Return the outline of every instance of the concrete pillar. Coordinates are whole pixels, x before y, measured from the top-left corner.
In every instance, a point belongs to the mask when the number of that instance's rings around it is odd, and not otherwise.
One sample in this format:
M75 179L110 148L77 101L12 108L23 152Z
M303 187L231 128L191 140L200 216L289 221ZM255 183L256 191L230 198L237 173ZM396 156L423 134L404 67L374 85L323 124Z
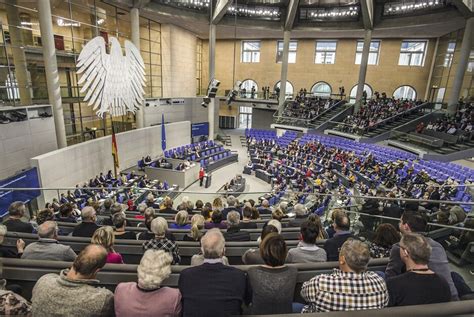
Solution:
M131 26L131 38L132 42L137 48L140 52L140 36L139 13L139 9L137 8L132 8L130 12ZM144 112L143 105L144 107L143 103L141 106L142 107L137 110L136 115L136 125L137 129L143 128L144 126Z
M58 148L63 148L67 146L63 109L60 87L54 38L50 4L50 0L37 0L40 27L43 50L43 56L46 76L49 101L53 108L57 142Z
M278 111L279 115L282 115L284 108L285 101L286 97L286 88L288 69L289 46L291 34L291 31L284 31L283 52L282 59L281 74L280 83L279 104Z
M451 93L449 97L447 110L450 115L456 112L456 108L460 95L465 72L467 67L470 53L473 42L474 17L471 17L466 21L459 59L458 64L454 78Z
M23 105L31 105L32 103L31 87L27 69L27 63L24 48L24 43L21 28L20 30L21 22L19 16L17 5L17 0L10 0L6 6L8 24L10 25L9 30L11 42L11 47L15 69L15 75L18 86L20 97L20 103Z
M430 68L430 72L428 78L426 89L424 97L424 100L428 100L431 91L432 83L433 71L434 73L436 59L437 55L440 38L438 37L436 41L435 48L432 59L432 62Z
M362 55L361 62L359 72L359 76L356 97L356 101L354 109L354 113L358 111L360 107L360 102L359 102L362 97L364 89L365 82L368 62L369 55L370 49L370 44L372 36L372 30L368 29L369 30L365 30L365 34Z
M211 23L209 33L209 79L210 81L215 78L215 58L216 36L216 25ZM209 139L213 141L215 134L215 98L211 98L211 100L208 106L208 110L209 132Z

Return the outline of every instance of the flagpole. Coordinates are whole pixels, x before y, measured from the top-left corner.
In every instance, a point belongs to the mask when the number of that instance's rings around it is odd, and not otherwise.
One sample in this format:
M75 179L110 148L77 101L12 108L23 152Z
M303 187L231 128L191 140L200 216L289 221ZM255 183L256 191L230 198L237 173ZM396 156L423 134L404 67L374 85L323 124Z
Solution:
M115 155L113 150L112 152L113 160L114 169L114 173L115 179L118 179L117 174L117 167L116 162L117 158L116 157L116 153ZM110 114L111 123L112 133L112 146L114 147L113 143L114 141L115 135L113 119L112 114Z

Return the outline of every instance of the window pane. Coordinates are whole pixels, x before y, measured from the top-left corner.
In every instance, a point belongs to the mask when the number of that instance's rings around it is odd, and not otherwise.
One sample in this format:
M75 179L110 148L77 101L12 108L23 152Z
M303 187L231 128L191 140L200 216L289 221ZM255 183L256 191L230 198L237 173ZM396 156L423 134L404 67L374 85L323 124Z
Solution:
M317 83L313 86L312 91L313 95L318 96L324 96L329 97L331 93L331 88L327 83L321 82L319 83Z
M279 51L283 51L284 44L283 41L278 41L277 44L277 50Z
M370 44L370 51L377 52L378 52L379 46L380 46L380 42L378 41L372 41Z
M329 53L326 53L326 57L325 62L327 64L334 64L335 62L335 53L331 52L327 52Z
M454 42L450 42L449 44L448 42L447 52L449 53L453 53L455 51L456 43Z
M337 42L335 41L317 41L317 50L320 51L334 51L336 50Z
M416 53L412 53L411 58L410 65L413 66L420 66L422 65L423 55L424 54Z
M242 59L243 62L251 62L251 53L249 52L243 52Z
M357 43L357 47L356 51L358 52L362 52L363 50L363 43L362 41L358 41Z
M377 65L378 53L369 53L368 64L371 65Z
M356 53L356 55L355 64L359 64L361 63L362 53Z
M252 52L252 62L255 62L256 63L260 61L260 52Z
M393 95L396 99L408 99L412 100L416 99L416 92L412 87L408 86L402 86L395 90L395 91Z
M260 48L260 42L252 41L244 41L244 50L259 50Z
M316 54L315 63L319 64L323 64L324 63L324 59L325 53L321 52L317 52Z
M399 61L398 64L401 65L409 65L410 55L409 53L400 53Z
M297 41L290 41L289 46L289 50L292 51L296 51L297 49Z
M296 52L289 52L288 61L288 63L296 63Z

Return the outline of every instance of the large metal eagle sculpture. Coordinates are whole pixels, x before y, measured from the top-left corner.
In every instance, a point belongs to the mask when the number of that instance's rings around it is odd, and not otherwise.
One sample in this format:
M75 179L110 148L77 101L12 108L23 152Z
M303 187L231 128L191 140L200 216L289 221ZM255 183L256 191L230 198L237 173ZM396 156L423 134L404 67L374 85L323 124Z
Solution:
M121 46L118 40L114 37L110 37L110 54L107 55L105 39L101 36L97 36L88 42L84 47L79 55L77 64L78 72L82 76L77 84L82 85L81 93L87 92L83 100L95 109L97 115L102 118L104 113L108 112L113 116L117 116L124 115L128 112L134 112L144 103L145 70L145 66L139 51L131 42L126 40L124 44L125 48L125 56L123 55Z

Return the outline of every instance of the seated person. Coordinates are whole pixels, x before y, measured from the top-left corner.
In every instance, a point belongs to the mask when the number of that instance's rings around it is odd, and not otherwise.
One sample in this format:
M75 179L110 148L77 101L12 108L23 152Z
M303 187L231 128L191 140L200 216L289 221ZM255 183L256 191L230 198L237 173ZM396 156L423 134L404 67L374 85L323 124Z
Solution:
M76 258L76 254L69 245L65 245L61 244L57 241L58 237L58 228L56 222L52 221L46 221L38 227L38 233L39 241L30 244L23 250L22 259L39 260L62 261L74 261Z
M302 263L321 262L325 262L327 259L326 251L322 248L318 247L316 244L317 237L319 236L319 226L315 223L315 219L311 217L306 221L302 223L300 231L300 241L296 248L289 249L287 261L289 263Z
M203 231L204 225L205 220L203 216L199 214L195 214L191 219L191 227L190 232L183 237L183 241L200 241L203 235L204 235Z
M243 209L243 218L241 222L239 223L239 227L242 229L257 229L257 223L253 222L251 222L252 218L252 208L249 206L245 206Z
M228 213L227 218L227 223L229 227L225 233L224 234L226 241L250 241L250 233L246 231L241 231L239 226L240 220L240 214L236 211L232 211Z
M346 240L341 248L339 258L339 269L335 269L333 273L329 274L321 274L304 283L301 290L301 295L308 304L303 309L303 313L317 312L362 310L373 309L380 309L387 306L389 300L388 293L385 282L382 277L371 271L367 271L367 267L370 259L370 253L367 245L363 242L353 239Z
M300 227L303 222L306 221L307 217L308 217L307 210L304 205L300 204L296 204L293 209L293 211L295 214L295 218L289 221L289 227Z
M389 257L391 250L392 246L400 241L400 234L395 228L392 224L386 223L382 223L376 229L374 237L371 242L368 243L370 252L372 258L380 258Z
M337 261L339 254L339 250L346 240L354 236L350 230L350 221L347 215L343 212L336 213L333 226L335 231L334 236L326 241L324 245L324 248L327 254L327 261Z
M265 263L261 255L260 250L259 248L254 248L247 250L242 256L242 261L245 265L264 264L266 264ZM263 241L268 234L273 233L279 233L278 229L275 226L271 225L267 225L262 228L262 229L259 242Z
M82 218L82 222L74 228L73 233L72 231L72 236L81 237L87 237L91 238L92 237L94 233L99 227L96 223L97 218L95 209L90 206L88 206L83 208L81 212Z
M179 253L179 249L176 243L172 241L166 237L166 233L168 228L167 220L161 217L157 217L151 221L151 230L155 236L150 240L143 243L143 250L153 249L158 250L163 250L169 253L173 258L173 265L178 265L181 259Z
M114 250L114 243L115 241L113 228L110 226L104 226L97 229L91 239L91 243L103 246L107 250L107 254L106 263L124 264L121 254Z
M118 284L115 290L114 298L115 310L115 316L172 316L179 317L181 312L181 295L178 289L161 286L162 281L168 278L171 272L172 257L163 250L147 250L143 256L137 269L138 275L138 282L123 282Z
M172 229L191 229L191 225L188 222L188 218L189 216L187 211L185 210L181 210L176 214L175 219L175 223L171 224L170 227Z
M400 275L394 277L387 280L387 286L389 294L389 306L396 306L419 305L447 302L451 301L451 294L449 285L445 279L441 276L429 269L428 265L432 249L426 238L419 234L413 233L405 233L400 242L400 256L406 267L407 271Z
M8 219L3 223L7 228L8 232L14 232L33 233L34 229L32 225L28 222L21 220L25 215L26 211L26 207L24 203L20 201L15 202L11 203L8 209Z
M212 222L206 222L205 225L205 229L210 229L214 228L223 229L227 229L227 224L222 220L224 219L221 211L217 209L212 212L211 221Z
M134 232L129 231L125 231L126 226L127 224L126 217L124 213L120 212L121 213L117 213L112 216L112 221L115 229L114 232L115 239L136 240L136 236Z
M178 212L177 210L173 209L173 200L168 196L166 196L163 201L162 203L162 207L164 207L160 209L160 213L175 214ZM152 208L156 208L158 207L154 207Z
M261 315L268 314L287 314L292 313L292 306L295 289L298 270L294 267L289 267L285 265L288 250L284 238L280 235L276 233L271 233L265 237L260 246L260 253L265 265L251 267L247 272L252 294L251 305L251 314Z
M59 210L59 216L56 218L58 222L77 223L77 219L73 216L73 210L74 212L73 204L69 203L66 203L62 205Z
M225 249L225 240L221 232L216 229L211 229L205 234L201 240L201 247L203 254L203 264L185 269L180 272L178 286L182 296L182 316L223 316L240 315L247 292L247 279L244 272L231 266L224 265L223 260Z

